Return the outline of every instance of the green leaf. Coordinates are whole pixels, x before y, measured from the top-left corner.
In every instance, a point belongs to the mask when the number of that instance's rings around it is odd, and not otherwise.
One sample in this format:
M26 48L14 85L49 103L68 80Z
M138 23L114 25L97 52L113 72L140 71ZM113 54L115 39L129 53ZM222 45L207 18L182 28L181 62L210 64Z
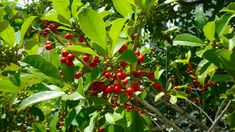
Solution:
M204 6L201 5L197 6L198 7L194 10L196 11L195 14L195 20L197 23L200 29L203 30L203 28L206 24L207 22L204 12L203 7Z
M59 80L61 80L61 78L58 70L54 65L50 63L46 60L40 55L36 55L37 54L33 55L29 55L21 61L28 63L31 66L39 70L43 73L47 75L55 78Z
M65 81L71 83L74 81L74 75L76 71L76 68L74 67L69 67L65 64L61 64L61 69L64 76Z
M132 63L138 62L137 61L137 57L133 50L126 50L125 52L120 55L117 59L118 62L125 61Z
M230 3L227 7L226 7L221 11L224 11L230 13L231 13L235 14L235 2Z
M44 101L56 98L61 96L65 94L64 92L58 91L41 91L43 92L39 92L32 95L25 99L21 102L19 110L23 109L33 104Z
M26 19L21 28L20 33L21 34L20 37L20 42L22 42L27 31L29 27L36 17L37 16L30 16L30 17Z
M90 115L91 116L89 125L84 129L84 132L92 132L95 126L95 121L98 115L98 112L95 112Z
M50 20L56 22L65 26L70 27L70 23L69 20L67 20L63 17L57 14L53 13L50 13L43 15L41 19L44 20Z
M13 93L17 92L18 87L15 85L9 80L1 80L1 76L0 79L0 91L3 92L9 92Z
M56 12L58 14L62 16L67 20L69 21L70 17L71 17L71 13L68 7L70 3L68 0L52 0L52 5Z
M59 112L55 112L54 114L53 112L53 116L51 120L49 125L50 129L50 132L56 132L57 131L56 128L57 123L59 120Z
M130 131L137 132L143 132L144 130L144 128L141 116L139 114L137 111L133 111L132 114L132 116L133 120L131 125L129 129Z
M193 47L200 46L205 46L205 43L201 40L195 36L194 36L190 34L181 34L177 36L176 37L173 42L174 47L175 46L179 45L184 46L189 46Z
M14 28L10 26L11 25L7 22L0 22L1 27L0 28L0 37L5 41L8 46L9 44L9 47L13 47L15 43L16 38Z
M207 23L204 27L203 29L204 33L204 34L208 40L212 42L214 39L216 24L215 26L215 21L214 21Z
M227 74L217 74L213 76L211 80L211 81L216 82L234 82L235 80L233 80L233 77L231 75Z
M231 129L231 130L235 130L235 112L233 112L229 114L228 115L226 118L226 120Z
M172 95L171 94L169 102L173 104L176 104L177 102L177 97Z
M34 132L46 132L46 130L44 126L45 125L43 125L39 123L33 123L33 128Z
M115 124L115 120L112 115L111 113L106 113L105 116L106 121L111 124Z
M119 18L115 20L112 25L109 33L110 37L112 40L111 54L112 52L113 54L113 50L115 46L115 44L116 44L121 31L122 31L122 29L124 25L127 20L128 19L123 18Z
M92 49L88 47L84 47L79 45L71 45L73 46L68 46L63 49L68 50L84 53L87 53L93 55L97 55L97 53Z
M74 107L70 113L68 115L65 120L65 127L68 128L72 123L76 116L82 109L82 108L79 104L79 106Z
M126 0L112 0L115 8L123 17L130 19L132 15L133 11L132 10L131 4Z
M222 36L224 33L228 25L230 20L235 16L235 14L227 13L223 15L216 24L216 31L219 36Z
M79 7L80 7L84 4L80 1L82 0L73 0L71 7L72 16L75 18L75 21L79 20L78 19L78 11Z
M88 37L93 41L96 43L105 50L106 48L107 43L106 40L107 37L106 34L105 24L103 20L99 14L95 11L89 8L83 8L83 9L79 14L80 25L81 29L86 35Z
M72 101L83 99L85 98L80 94L78 92L74 92L74 93L67 95L67 94L63 96L63 98L61 99L66 100L74 100Z
M163 92L158 93L155 97L154 102L157 102L161 97L165 95L165 93Z

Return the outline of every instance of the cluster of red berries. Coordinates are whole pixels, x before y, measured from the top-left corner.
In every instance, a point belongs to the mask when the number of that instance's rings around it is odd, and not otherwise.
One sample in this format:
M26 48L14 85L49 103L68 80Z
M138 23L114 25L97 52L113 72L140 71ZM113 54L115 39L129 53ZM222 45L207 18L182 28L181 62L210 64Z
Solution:
M98 66L99 62L100 61L98 56L93 56L93 59L90 54L85 53L83 56L83 61L91 67L95 67Z
M60 60L61 63L65 63L66 65L70 67L73 66L73 60L75 59L75 55L72 53L71 53L67 50L63 50L61 53L62 57L63 56Z
M55 24L51 22L53 21L49 20L45 20L43 25L44 31L43 32L43 36L46 37L49 32L49 30L53 31L53 32L57 30L58 26Z
M47 40L46 43L45 48L46 46L46 50L51 50L53 48L53 44L52 41Z

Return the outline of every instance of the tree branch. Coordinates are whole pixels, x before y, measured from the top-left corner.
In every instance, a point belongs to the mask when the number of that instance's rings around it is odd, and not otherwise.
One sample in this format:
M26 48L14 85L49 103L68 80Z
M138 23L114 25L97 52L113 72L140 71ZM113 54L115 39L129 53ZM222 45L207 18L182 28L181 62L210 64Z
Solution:
M143 105L148 109L154 112L157 116L160 122L161 121L163 123L164 123L168 126L173 128L178 132L182 132L184 131L177 126L171 121L169 120L163 115L162 114L159 110L154 107L144 100L143 100L134 94L133 93L133 98L134 96L135 100L139 102Z

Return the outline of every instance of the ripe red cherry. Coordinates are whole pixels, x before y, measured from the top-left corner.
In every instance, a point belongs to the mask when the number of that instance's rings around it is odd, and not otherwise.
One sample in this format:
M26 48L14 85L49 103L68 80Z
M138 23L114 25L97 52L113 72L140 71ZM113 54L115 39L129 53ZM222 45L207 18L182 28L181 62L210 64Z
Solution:
M138 70L137 73L140 77L141 76L143 72L141 71L143 70Z
M139 35L137 34L133 34L133 39L138 39L139 37Z
M114 90L114 86L110 85L106 88L106 93L112 93Z
M129 84L128 83L128 81L129 80L126 79L122 80L122 84L125 85Z
M150 79L154 78L154 74L150 72L149 72L145 74L147 75L146 76Z
M106 87L104 83L102 82L97 82L97 86L100 88L98 89L105 90Z
M132 109L134 108L130 105L126 106L126 109L130 111L134 110Z
M67 58L69 61L73 61L75 57L75 55L71 53L69 54L68 54Z
M112 77L115 81L116 77L116 74L114 73L113 72Z
M114 88L114 92L116 93L120 93L121 91L121 87L118 85L117 84Z
M119 51L117 52L122 53L129 47L127 46L129 45L126 44L122 45L122 46L119 50Z
M67 58L66 57L62 57L60 60L61 63L66 63L67 62Z
M50 24L49 27L50 30L55 31L58 27L58 26L54 24Z
M68 33L65 35L66 39L71 39L72 38L72 34L70 33Z
M98 63L99 61L99 57L97 56L96 55L93 59L94 64L95 63Z
M66 65L70 67L73 66L73 62L69 60L67 60L66 63Z
M104 76L107 78L110 78L111 76L112 75L108 72L105 72Z
M86 62L88 62L90 58L90 55L85 54L84 56L83 54L83 60Z
M79 43L80 41L81 43L85 41L85 38L84 37L80 37L79 39Z
M46 37L49 32L50 31L45 30L43 33L43 36Z
M128 63L126 61L122 61L121 63L120 61L120 65L123 67L125 67Z
M132 86L135 92L139 90L138 89L139 83L137 82L133 82Z
M62 56L67 57L69 53L69 51L68 50L64 50L61 52Z
M118 68L120 69L117 69L117 73L120 72L122 72L122 69Z
M74 78L79 79L82 75L83 74L79 71L74 74Z
M137 56L139 57L137 58L139 62L144 62L144 56L143 55L139 55L141 56Z
M126 78L127 74L126 76L126 73L122 72L118 72L117 74L118 78L122 80Z
M51 50L52 49L52 45L50 44L46 44L46 50Z
M201 91L205 91L205 87L201 87Z
M152 84L153 88L157 89L161 89L161 86L159 84L155 82L155 83Z
M140 51L137 51L136 49L135 53L138 57L140 55Z
M134 91L133 88L129 87L130 88L125 89L125 93L131 96L132 95Z
M98 132L104 132L106 130L104 128L100 128L99 127Z

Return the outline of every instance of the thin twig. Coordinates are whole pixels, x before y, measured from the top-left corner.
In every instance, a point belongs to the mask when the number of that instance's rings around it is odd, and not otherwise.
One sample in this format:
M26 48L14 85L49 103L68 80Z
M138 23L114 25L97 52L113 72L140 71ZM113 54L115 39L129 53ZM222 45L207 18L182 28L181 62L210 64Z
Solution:
M231 103L233 101L229 100L226 106L221 113L214 121L208 131L208 132L212 132L215 126L216 126L220 119L226 111Z
M157 115L159 120L163 123L164 123L170 127L174 128L177 132L183 132L183 130L176 125L165 117L158 109L154 107L144 100L143 100L134 94L133 93L133 98L134 96L135 100L139 102L148 109L152 111Z
M220 112L223 108L225 104L226 100L227 101L229 100L227 98L223 100L216 113L215 118L215 120L218 116Z

